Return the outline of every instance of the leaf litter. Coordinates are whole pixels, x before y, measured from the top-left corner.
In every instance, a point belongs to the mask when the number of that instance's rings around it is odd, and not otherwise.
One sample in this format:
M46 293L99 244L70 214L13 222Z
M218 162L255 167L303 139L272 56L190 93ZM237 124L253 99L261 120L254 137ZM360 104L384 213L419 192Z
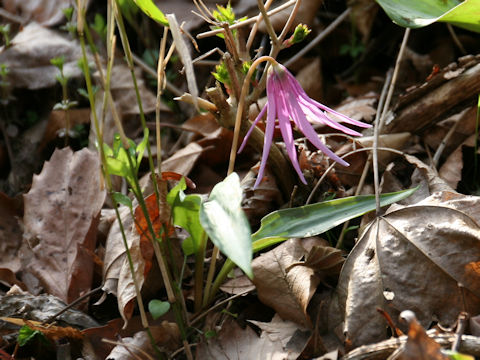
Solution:
M241 275L223 284L222 291L239 298L222 305L225 294L218 297L223 313L214 308L211 318L224 320L198 326L196 359L280 359L317 358L328 351L340 355L358 346L376 343L391 336L386 319L376 311L382 308L397 326L409 333L400 358L413 359L433 349L429 358L443 359L428 329L433 323L452 328L462 310L474 316L480 312L479 264L480 218L479 198L454 192L466 180L475 143L473 135L476 107L470 101L478 91L478 56L468 56L438 70L432 69L438 48L424 53L411 41L402 70L404 76L394 97L394 116L389 116L381 146L404 151L404 156L380 153L383 192L421 186L412 196L375 217L366 215L344 249L335 249L319 238L291 239L253 258L253 282ZM107 294L98 308L107 309L113 298L119 313L108 311L108 316L130 322L113 351L113 343L101 350L103 358L121 359L153 352L145 332L136 327L136 297L118 221L106 222L98 229L99 215L107 210L97 154L86 150L56 150L24 196L24 216L13 200L0 193L1 287L20 286L35 294L2 295L3 317L18 317L31 321L43 321L65 305L57 299L70 303L99 284ZM371 49L379 46L379 23L390 37L394 32L378 15L379 6L369 1L351 3L353 12L349 24L336 30L335 43L327 39L324 47L293 69L320 102L328 97L339 103L347 92L351 97L335 108L358 120L372 121L385 68L371 62ZM224 176L232 135L230 130L217 126L211 113L189 118L182 124L162 102L162 115L167 113L173 129L165 134L163 170L191 176L205 196ZM77 42L67 38L61 31L30 23L19 29L10 46L0 49L0 62L10 67L9 79L19 96L55 85L56 70L50 63L51 54L66 55L66 73L76 82L81 74L76 64L81 52ZM252 165L258 160L249 153L238 161L242 195L234 194L246 213L254 231L264 215L286 206L285 199L300 198L312 188L300 188L288 195L277 188L278 177L267 168L265 180L253 191L257 171ZM134 208L135 224L128 207L119 208L138 281L148 300L166 298L144 221L138 207ZM130 138L139 137L139 111L129 69L117 57L111 87L115 105ZM322 188L322 199L332 193L339 198L355 191L368 155L349 157L350 169L337 169ZM87 316L86 325L68 322L66 326L88 327L92 334L84 341L84 355L99 356L99 337L113 339L120 332L121 320L101 328L86 313L101 317L84 304L75 314ZM35 18L47 27L62 22L60 1L28 1L17 15ZM184 345L170 312L151 327L156 343L170 354ZM304 2L295 21L308 22L316 33L330 20L329 1ZM180 59L186 63L190 91L201 99L204 77L185 41ZM192 263L177 254L174 261L179 263L184 278L177 277L186 301L187 316L191 316ZM273 317L256 319L269 314L249 313L246 308L237 308L248 291L272 310ZM153 196L145 198L157 232L167 223L169 215L156 207L157 199ZM342 154L363 146L372 146L367 135L357 143L328 137L328 142ZM155 96L136 67L146 114L155 111ZM301 168L316 181L326 170L328 163L308 160ZM362 54L351 68L341 64L346 59L336 54L342 46L350 57L356 48ZM426 165L429 155L443 143L447 142L442 154L436 155L440 175L434 166ZM115 131L110 112L106 111L104 136L108 143ZM414 310L417 320L403 325L397 317L406 309ZM102 118L103 89L97 92L97 114ZM9 0L5 5L12 14L23 4ZM281 28L288 16L279 13L273 26ZM182 30L198 30L190 23L176 27L176 38ZM451 138L446 138L454 120L460 123ZM30 311L16 311L30 306L44 314L43 318ZM7 150L0 143L0 166L6 170L2 154ZM338 76L331 59L346 72ZM472 41L467 32L460 32L462 40ZM301 154L311 156L306 142ZM181 77L174 80L186 89L185 81ZM255 8L250 2L237 8ZM397 50L386 50L393 59ZM354 82L347 76L357 71ZM190 136L180 136L179 131L188 131ZM170 8L183 7L170 1ZM333 87L330 71L337 78ZM354 38L362 38L363 49ZM48 132L43 139L56 137ZM337 236L334 229L327 237Z

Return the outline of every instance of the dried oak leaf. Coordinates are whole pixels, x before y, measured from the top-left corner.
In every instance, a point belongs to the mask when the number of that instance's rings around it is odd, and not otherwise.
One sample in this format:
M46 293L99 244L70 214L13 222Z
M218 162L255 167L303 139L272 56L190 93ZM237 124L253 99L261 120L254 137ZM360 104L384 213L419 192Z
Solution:
M264 326L269 328L262 332L260 338L248 325L244 330L233 320L227 320L223 325L217 337L207 342L201 343L197 348L196 359L201 360L208 360L212 359L219 360L242 359L257 360L266 360L285 359L292 360L297 358L300 351L294 353L286 348L286 344L292 336L297 328L292 322L286 321L282 321L278 316L272 320L273 324L255 322L255 324ZM272 329L275 325L277 329Z
M118 307L120 313L126 324L131 317L133 312L136 295L135 287L131 273L124 243L118 220L116 219L110 229L106 242L105 254L103 272L104 283L103 290L117 296ZM145 266L146 262L142 254L140 242L140 236L135 227L134 222L128 207L121 207L119 211L123 226L125 230L126 240L130 253L138 286L141 290L145 280Z
M424 328L420 325L411 311L404 311L400 316L405 316L409 326L407 341L398 358L400 360L449 360L448 356L442 354L440 344L430 337L427 334Z
M63 10L72 6L70 0L3 0L3 6L5 10L11 13L19 14L23 18L29 22L34 21L44 26L54 26L66 21L66 18Z
M469 197L470 202L462 201L461 196L450 192L444 192L444 200L437 194L417 204L405 207L396 206L394 210L374 220L363 233L348 257L340 275L338 286L329 313L329 325L332 329L344 322L343 330L348 342L355 346L376 342L387 337L387 329L384 319L377 313L376 308L384 309L394 319L405 309L414 309L421 325L427 327L434 320L446 326L453 324L459 312L465 310L476 314L480 309L480 229L477 222L470 215L468 204L472 205L472 198L478 206L480 197Z
M3 193L0 193L0 268L7 268L14 272L20 270L21 265L18 256L18 251L22 242L22 231L18 223L18 218L21 217L21 210L19 205L15 199L9 197Z
M54 151L50 161L46 162L40 174L34 176L31 190L24 197L24 242L22 246L22 257L23 268L40 279L47 292L69 303L90 289L93 271L93 260L92 253L95 247L98 217L105 198L105 192L102 188L100 174L100 164L96 153L86 149L74 153L70 148Z
M271 307L284 319L293 321L308 328L312 323L307 311L308 304L315 291L320 280L313 269L305 266L291 266L304 257L309 250L304 247L307 242L300 239L290 239L269 252L263 254L254 260L252 264L254 275L253 281L257 289L259 298L262 302ZM317 239L319 243L322 240Z
M60 71L49 62L54 57L65 56L64 69L65 77L72 78L78 77L82 75L77 63L82 56L81 48L78 42L60 34L58 31L53 31L33 22L27 25L12 39L11 46L7 48L0 48L0 62L6 65L9 70L8 78L10 83L16 88L26 88L32 90L54 86L57 82L56 77Z

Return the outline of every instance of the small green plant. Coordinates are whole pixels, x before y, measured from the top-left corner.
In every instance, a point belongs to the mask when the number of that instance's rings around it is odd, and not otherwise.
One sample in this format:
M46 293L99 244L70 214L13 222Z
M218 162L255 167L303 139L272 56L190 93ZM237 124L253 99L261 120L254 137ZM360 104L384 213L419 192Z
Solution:
M61 26L61 29L66 31L70 33L71 35L75 36L76 34L77 29L77 25L75 21L73 19L73 14L74 10L73 7L68 7L63 9L62 10L62 11L65 16L67 20L67 22L65 25Z
M41 342L45 344L49 344L49 342L42 332L38 330L34 330L28 326L26 325L25 325L20 328L17 339L19 346L24 346L30 342L35 338L40 339Z
M10 38L10 31L11 29L10 24L6 24L4 25L0 25L0 32L2 35L5 45L6 49L7 48L11 45Z
M94 31L98 34L103 41L107 40L106 39L107 33L107 25L105 20L103 16L102 15L97 13L94 18L94 22L90 24L91 29Z
M239 19L236 19L235 14L231 6L230 1L226 7L217 4L217 10L213 10L212 14L215 20L220 23L225 23L229 25L234 25L235 23L243 21L247 19L247 17L243 17ZM235 39L237 35L237 31L233 29L232 33ZM217 36L223 39L225 35L221 34L217 34ZM214 26L213 29L217 29L221 27Z
M340 50L340 54L343 55L348 55L354 59L355 59L365 51L365 46L359 41L357 33L353 21L351 21L351 30L350 43L345 44L341 45Z
M68 94L68 77L64 73L64 69L65 57L61 56L50 60L51 64L59 70L59 74L55 77L62 87L62 98L61 102L55 104L52 110L63 110L65 113L65 131L58 135L65 138L65 146L69 145L68 144L68 137L70 136L74 137L77 135L71 131L69 110L74 107L78 105L78 102L70 100Z
M11 99L10 92L10 83L8 80L9 69L6 64L2 63L1 65L0 63L0 88L1 94L0 101L1 105L6 106L8 105Z

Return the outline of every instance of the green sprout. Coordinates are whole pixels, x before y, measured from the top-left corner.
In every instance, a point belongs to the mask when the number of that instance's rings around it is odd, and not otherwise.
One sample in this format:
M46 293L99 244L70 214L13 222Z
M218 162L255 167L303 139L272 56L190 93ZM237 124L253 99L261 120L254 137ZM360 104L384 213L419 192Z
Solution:
M214 10L212 14L215 20L220 23L226 23L229 25L234 25L235 23L243 21L247 19L247 17L244 17L237 20L235 18L235 14L232 7L231 6L230 2L229 2L226 7L219 5L217 5L217 10ZM236 37L237 31L233 29L232 33L234 37ZM224 35L220 33L216 35L219 37L224 39ZM219 27L214 27L214 29L219 29Z
M10 24L5 24L7 25L0 25L0 32L2 35L4 39L5 45L7 48L11 45L10 36L9 37L10 31Z
M289 47L295 44L302 42L311 31L312 30L308 29L307 25L301 24L299 24L295 29L293 34L291 37L284 41L283 45L288 48Z

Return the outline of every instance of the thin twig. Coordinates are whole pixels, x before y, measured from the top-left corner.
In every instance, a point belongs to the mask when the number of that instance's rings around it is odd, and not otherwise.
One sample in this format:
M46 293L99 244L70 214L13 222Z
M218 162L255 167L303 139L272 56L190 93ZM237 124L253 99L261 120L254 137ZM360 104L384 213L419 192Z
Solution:
M261 13L256 17L257 19L254 25L251 30L247 41L246 48L247 53L249 53L259 25L263 18L262 14ZM273 0L267 0L264 6L267 11L270 7Z
M315 186L307 200L306 204L309 204L311 199L315 193L321 183L326 177L331 170L333 169L336 164L336 162L334 162L328 167ZM343 159L349 156L360 152L369 151L373 150L373 147L364 147L366 148L362 148L351 151L341 156L342 160ZM385 151L389 151L403 156L405 154L404 153L398 150L390 148L382 147L378 147L378 150Z
M432 159L432 166L436 168L438 165L438 163L442 154L445 149L447 144L451 137L455 132L459 124L461 119L460 118L456 120L442 140L437 149Z
M400 65L409 36L410 28L406 28L400 49L397 57L395 66L390 84L389 89L381 117L379 123L375 122L374 130L373 159L374 182L376 205L376 212L378 217L380 210L380 199L379 192L380 194L379 183L378 156L377 152L378 142L379 135L381 134L382 128L389 108L396 82L400 67Z
M0 8L0 17L2 17L12 22L17 22L15 23L23 24L27 23L28 20L16 15L9 12L2 8Z
M297 0L297 1L294 8L290 14L279 37L279 41L283 43L283 41L287 35L293 23L300 8L302 1L303 0Z
M132 53L132 57L134 62L147 73L153 77L157 78L157 74L156 71L143 61L141 58L136 55ZM166 83L166 89L168 90L176 96L181 96L182 92L182 91L172 84L167 80Z
M312 41L299 51L291 58L283 64L287 67L294 63L306 54L335 29L340 23L344 21L350 13L352 9L348 8L336 19L326 28L312 40Z
M409 36L410 32L410 28L406 28L400 49L397 57L393 74L389 89L380 121L379 126L379 134L381 134L390 104L392 98L396 83L398 74L400 68L400 64Z
M161 153L161 126L160 119L161 113L160 108L161 100L161 96L163 92L163 87L165 78L164 75L164 70L165 66L164 59L165 55L166 43L168 32L168 27L164 27L164 33L160 45L158 64L157 71L157 94L155 114L156 128L156 135L157 157L157 163L158 173L162 174L161 173L161 164L162 160Z
M385 101L387 90L391 81L392 76L392 72L390 69L387 73L384 85L382 89L379 101L377 108L376 113L375 123L378 123L382 112ZM370 168L370 162L373 156L373 153L369 153L367 160L360 178L354 195L356 196L360 194L363 188L364 183L367 175ZM348 228L350 221L346 221L343 226L342 231L337 242L336 248L342 248L343 244L343 240L345 235L345 230Z
M284 4L266 13L270 16L271 16L289 7L290 7L296 3L296 0L290 0ZM244 21L239 22L229 27L232 30L257 22L258 16L250 18ZM207 37L213 36L222 32L223 32L223 29L217 29L199 34L196 36L198 40L199 39Z
M266 28L271 40L272 44L272 46L278 46L279 42L279 40L271 23L268 15L262 0L257 0L258 7L262 15Z
M150 360L156 360L151 356L144 350L138 346L131 343L125 344L127 343L110 340L111 339L102 338L101 341L106 343L124 347L125 348L129 351L130 351L129 347L133 348L134 349ZM132 353L130 354L134 356L138 359L141 360L141 358L136 355Z
M454 30L452 25L449 23L447 23L447 28L454 42L459 49L461 51L462 55L466 55L467 53L463 45L460 41Z

